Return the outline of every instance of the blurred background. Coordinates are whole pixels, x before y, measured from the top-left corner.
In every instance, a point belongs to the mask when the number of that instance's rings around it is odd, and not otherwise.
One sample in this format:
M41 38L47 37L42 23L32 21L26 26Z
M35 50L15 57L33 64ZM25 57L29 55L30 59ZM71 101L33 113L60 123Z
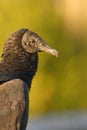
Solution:
M75 115L81 114L80 117L76 118L75 122L77 121L80 126L83 120L79 122L78 119L82 119L86 120L85 124L83 124L81 130L85 127L87 129L86 123L87 121L86 111L87 109L87 0L36 0L38 1L30 0L14 0L16 1L8 0L0 0L0 54L1 54L4 42L7 40L11 33L23 27L28 28L34 31L43 37L48 44L59 51L59 57L57 58L47 54L43 53L39 53L39 64L37 73L34 79L32 84L32 88L30 92L30 120L32 120L30 126L32 125L33 119L37 120L41 117L46 116L48 120L52 118L54 123L60 121L64 121L65 117L68 115L73 115L69 117L69 121ZM52 128L55 130L60 130L57 125L57 129ZM65 126L69 125L68 121ZM31 128L31 130L35 130L37 129ZM46 130L45 129L39 129L41 130ZM33 127L35 124L33 122ZM62 117L61 119L61 115L63 115ZM57 115L56 116L51 115ZM35 127L36 128L39 126Z

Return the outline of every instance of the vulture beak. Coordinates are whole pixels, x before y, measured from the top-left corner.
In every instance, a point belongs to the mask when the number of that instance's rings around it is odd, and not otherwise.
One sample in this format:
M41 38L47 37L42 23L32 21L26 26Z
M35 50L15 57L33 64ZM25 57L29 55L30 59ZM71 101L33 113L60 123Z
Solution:
M39 50L39 51L48 53L54 56L58 57L58 51L52 48L44 42L43 42L41 43L40 43L38 48Z

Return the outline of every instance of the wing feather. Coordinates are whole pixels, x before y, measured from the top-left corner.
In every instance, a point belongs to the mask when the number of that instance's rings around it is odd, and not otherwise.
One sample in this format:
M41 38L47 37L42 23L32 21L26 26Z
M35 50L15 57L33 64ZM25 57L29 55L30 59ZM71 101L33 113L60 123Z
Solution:
M22 80L18 79L14 79L14 80L9 81L1 85L0 86L0 130L25 130L26 128L28 117L28 103L29 105L28 96L27 85ZM23 120L24 119L26 120Z

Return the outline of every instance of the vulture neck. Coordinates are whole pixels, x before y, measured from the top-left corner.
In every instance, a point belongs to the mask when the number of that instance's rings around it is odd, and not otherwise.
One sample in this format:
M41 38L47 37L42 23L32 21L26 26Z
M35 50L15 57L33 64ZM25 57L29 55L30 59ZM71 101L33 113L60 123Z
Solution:
M34 76L37 70L38 64L38 54L36 53L28 53L22 48L17 48L16 46L14 47L18 49L13 50L15 49L12 50L12 48L8 49L10 50L5 52L2 54L2 65L4 66L4 70L7 74L8 72L8 76L10 73L10 77L9 81L10 79L19 78L21 79L28 84L29 88L31 87L31 83Z
M30 89L32 79L34 76L37 70L38 64L38 54L36 53L27 53L22 46L21 41L21 39L23 35L27 30L28 29L22 29L18 31L13 33L10 37L6 42L4 45L4 47L2 57L1 67L5 68L0 72L2 74L3 72L3 70L6 76L6 80L10 80L12 79L19 78L26 82L28 85Z

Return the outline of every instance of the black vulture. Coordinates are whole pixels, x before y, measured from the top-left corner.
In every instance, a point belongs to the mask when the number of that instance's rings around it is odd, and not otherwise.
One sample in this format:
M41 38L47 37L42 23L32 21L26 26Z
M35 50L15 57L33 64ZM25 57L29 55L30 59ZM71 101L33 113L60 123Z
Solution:
M31 83L34 76L37 70L38 64L38 52L46 52L55 56L59 55L58 54L58 52L54 49L53 49L45 43L45 41L37 34L28 29L24 28L21 29L13 33L5 43L3 49L2 55L2 59L0 63L0 130L26 130L27 123L28 117L28 112L29 100L28 93L31 87Z

